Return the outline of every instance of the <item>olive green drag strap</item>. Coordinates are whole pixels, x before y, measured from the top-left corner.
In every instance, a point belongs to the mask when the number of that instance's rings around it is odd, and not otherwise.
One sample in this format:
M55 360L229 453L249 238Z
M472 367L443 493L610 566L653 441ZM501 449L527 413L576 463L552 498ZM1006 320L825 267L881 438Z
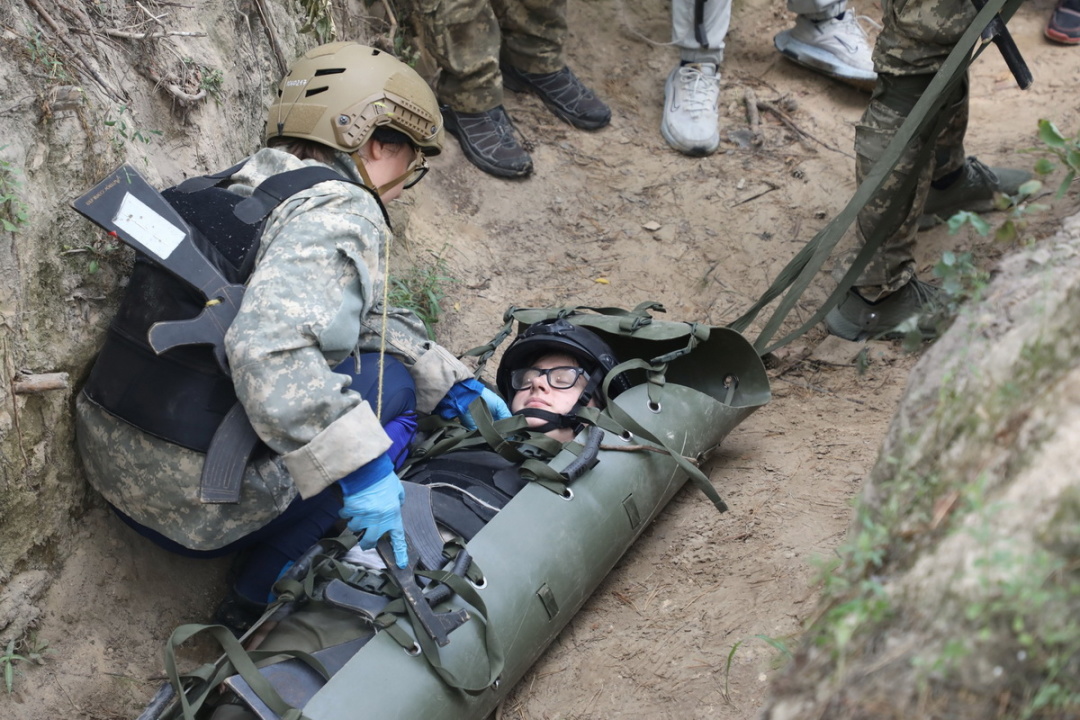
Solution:
M620 430L627 431L661 448L688 474L689 478L699 490L705 494L720 512L725 512L728 508L706 475L695 465L678 451L669 446L665 441L642 426L616 403L610 402L604 412L608 414ZM648 374L648 393L650 406L661 408L665 382L664 373L666 365L654 365L644 360L632 359L616 366L607 373L603 386L604 397L608 396L608 387L612 379L625 371L635 369L645 369ZM597 418L603 418L601 413Z
M893 231L907 209L895 204L889 207L833 293L811 317L797 329L775 342L770 341L840 239L855 220L859 212L880 190L902 155L915 136L932 122L940 129L941 118L938 112L951 92L963 79L968 67L989 44L985 43L972 53L983 32L1000 11L1008 19L1024 0L987 0L903 123L879 160L860 184L854 195L839 215L828 224L792 259L765 293L748 311L727 326L743 333L763 308L779 296L785 295L753 344L761 356L792 341L823 320L826 314L840 302L889 234ZM933 143L927 142L916 162L928 162ZM908 177L902 191L908 192L916 180L914 175Z
M184 720L196 720L196 715L210 693L215 691L227 677L238 674L246 681L261 700L283 720L307 720L302 712L285 702L256 666L257 661L274 657L287 656L301 660L327 680L331 677L324 666L312 655L299 651L280 650L274 651L247 651L228 629L220 625L185 624L175 629L167 644L165 654L165 667L167 675L178 695ZM227 659L205 664L193 671L182 674L176 668L175 649L193 637L202 633L210 634L222 648Z
M467 579L445 570L432 571L418 571L416 575L429 578L436 582L446 585L476 612L469 612L469 619L479 622L483 625L484 642L488 664L484 678L478 682L470 682L463 679L442 663L437 644L424 630L414 608L400 597L392 601L375 620L377 627L385 632L406 650L419 650L432 668L447 685L468 692L480 692L491 686L503 671L505 658L504 651L489 621L487 607L481 596ZM407 617L413 630L412 635L398 624L398 617ZM402 593L401 588L395 586L396 594ZM393 584L394 576L387 574Z

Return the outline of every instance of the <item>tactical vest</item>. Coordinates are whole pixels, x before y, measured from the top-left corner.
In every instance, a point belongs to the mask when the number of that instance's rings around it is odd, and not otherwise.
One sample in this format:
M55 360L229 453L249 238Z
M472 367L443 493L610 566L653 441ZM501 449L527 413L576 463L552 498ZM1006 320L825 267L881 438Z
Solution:
M217 429L237 400L232 380L217 363L210 345L185 345L157 354L150 346L147 333L156 322L191 319L197 316L207 303L198 291L144 254L137 252L130 281L84 389L85 396L101 408L147 433L195 451L206 452ZM192 178L161 193L188 223L193 241L200 251L231 283L244 284L253 270L266 217L287 198L318 183L332 180L354 182L327 167L307 167L273 176L262 183L248 199L224 188L229 179L244 163L218 173Z

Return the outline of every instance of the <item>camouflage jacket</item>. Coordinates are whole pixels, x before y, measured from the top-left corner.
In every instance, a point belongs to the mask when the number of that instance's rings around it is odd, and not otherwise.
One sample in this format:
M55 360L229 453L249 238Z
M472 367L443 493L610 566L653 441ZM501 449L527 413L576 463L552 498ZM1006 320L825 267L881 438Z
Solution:
M348 387L349 379L331 369L353 352L377 352L383 346L407 365L416 384L418 410L429 413L454 383L472 375L448 350L428 340L421 321L412 312L391 307L383 314L385 253L392 236L380 205L369 192L348 183L324 182L294 195L274 211L266 221L255 266L239 312L226 335L226 346L237 394L259 436L274 453L247 467L240 505L204 505L197 499L203 455L145 434L82 398L77 404L78 441L90 482L127 516L192 549L211 549L231 543L265 524L282 512L297 493L309 498L385 451L390 443L371 404ZM259 150L232 178L230 190L246 196L267 177L317 162L272 149ZM361 180L350 158L341 153L332 167L352 180Z

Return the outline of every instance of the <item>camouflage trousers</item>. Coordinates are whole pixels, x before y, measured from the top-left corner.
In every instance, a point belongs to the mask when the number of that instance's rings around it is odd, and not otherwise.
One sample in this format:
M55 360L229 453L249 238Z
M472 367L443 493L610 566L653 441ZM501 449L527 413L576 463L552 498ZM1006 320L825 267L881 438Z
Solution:
M482 112L503 104L503 93L500 59L519 70L530 73L553 73L564 66L563 51L568 32L566 20L566 0L413 0L426 45L438 64L441 72L436 84L436 93L439 101L461 112Z
M856 174L859 183L867 176L976 14L972 0L885 0L882 29L874 50L874 63L879 79L871 100L855 130ZM877 228L886 209L897 202L905 207L903 219L889 235L855 284L869 301L903 287L915 274L914 252L918 222L932 181L959 169L965 161L963 141L968 121L968 95L966 78L943 105L939 117L939 130L926 129L909 144L880 192L860 211L857 221L857 234L860 245ZM928 162L918 164L917 157L929 142L934 146ZM905 194L898 190L913 175L915 184Z

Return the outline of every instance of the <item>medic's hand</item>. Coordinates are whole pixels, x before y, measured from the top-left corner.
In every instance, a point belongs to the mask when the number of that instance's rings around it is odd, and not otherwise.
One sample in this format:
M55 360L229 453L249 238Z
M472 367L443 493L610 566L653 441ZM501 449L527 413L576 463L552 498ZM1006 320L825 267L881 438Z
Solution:
M344 505L338 515L349 520L348 527L355 532L364 532L359 542L362 549L373 548L381 536L389 532L396 563L401 568L408 566L408 555L401 513L401 506L404 500L404 489L388 457L384 454L339 480L344 494Z
M446 395L435 408L435 412L445 419L458 417L465 428L471 430L476 429L476 425L469 411L469 406L478 396L483 399L494 420L498 420L510 417L511 413L506 403L498 394L491 390L475 379L467 379L452 386Z

